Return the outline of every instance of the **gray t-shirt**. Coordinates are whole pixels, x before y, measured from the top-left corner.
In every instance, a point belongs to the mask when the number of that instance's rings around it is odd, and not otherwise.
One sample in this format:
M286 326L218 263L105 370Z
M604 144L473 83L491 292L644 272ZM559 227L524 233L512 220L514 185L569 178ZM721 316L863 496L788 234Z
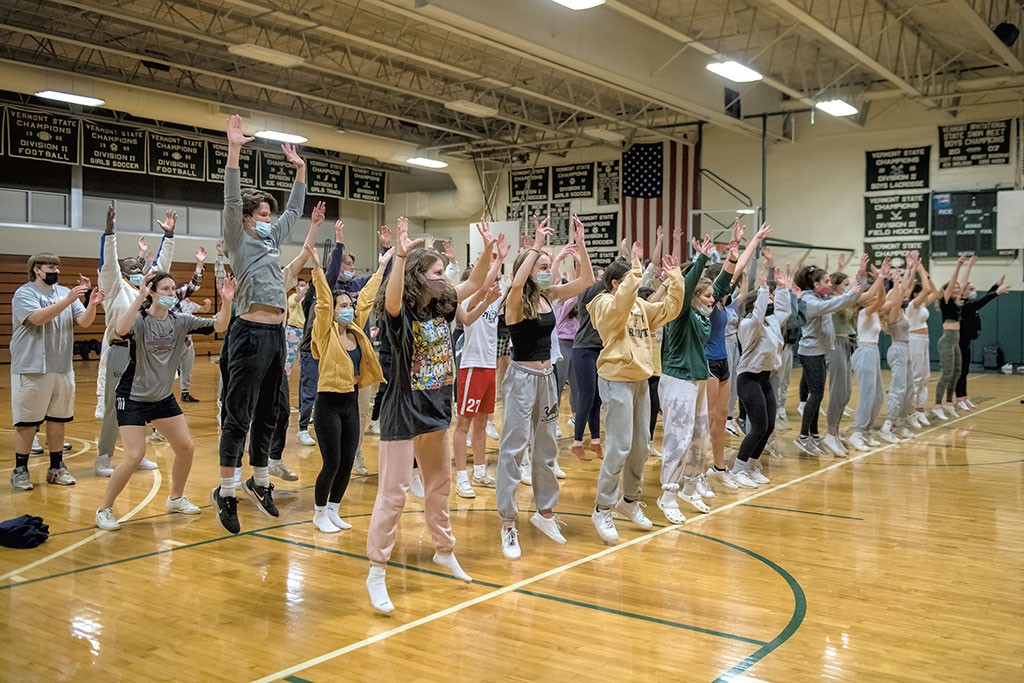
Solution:
M305 199L306 183L294 182L286 208L272 225L271 235L263 240L249 235L242 226L242 204L239 169L226 167L224 183L223 235L227 255L230 259L237 286L234 304L235 315L245 314L253 304L261 304L286 310L287 306L283 277L279 261L281 244L302 214Z
M76 300L53 319L43 325L33 325L26 319L34 312L57 303L69 295L70 290L60 285L49 286L29 282L17 289L12 300L12 334L10 346L12 374L45 373L66 373L72 371L74 321L87 310L80 301Z
M169 313L166 319L159 320L141 310L125 339L129 340L130 361L117 387L116 395L140 402L154 402L162 400L171 395L174 378L182 357L187 337L191 334L210 334L214 332L214 318L200 318L181 313Z

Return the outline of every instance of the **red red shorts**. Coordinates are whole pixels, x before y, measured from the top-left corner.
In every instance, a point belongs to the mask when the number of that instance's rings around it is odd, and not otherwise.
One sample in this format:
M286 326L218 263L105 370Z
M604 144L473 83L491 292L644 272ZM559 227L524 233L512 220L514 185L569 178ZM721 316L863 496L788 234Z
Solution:
M459 393L457 405L458 414L464 416L474 416L478 414L488 415L494 412L496 388L496 370L492 368L460 368L458 376L458 387Z

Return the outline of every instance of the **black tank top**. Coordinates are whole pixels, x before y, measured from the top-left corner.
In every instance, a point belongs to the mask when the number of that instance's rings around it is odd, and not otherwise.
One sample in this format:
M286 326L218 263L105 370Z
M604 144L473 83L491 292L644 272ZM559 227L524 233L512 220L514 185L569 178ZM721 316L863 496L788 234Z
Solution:
M939 298L939 306L941 317L943 322L960 322L962 314L962 307L956 303L956 299L945 300L944 298Z
M553 310L548 312L539 314L537 318L525 319L518 323L508 325L512 347L511 352L511 358L515 361L546 361L551 359L551 336L556 324L555 316Z

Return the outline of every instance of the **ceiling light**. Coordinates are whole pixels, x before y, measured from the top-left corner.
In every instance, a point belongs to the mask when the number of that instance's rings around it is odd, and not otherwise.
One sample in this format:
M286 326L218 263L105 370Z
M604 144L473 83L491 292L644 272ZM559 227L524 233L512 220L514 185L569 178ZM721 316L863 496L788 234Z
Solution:
M736 212L739 214L747 215L751 215L756 213L756 210L751 208L746 208L748 209L740 209Z
M737 83L744 83L762 80L763 76L759 73L735 61L726 61L724 62L717 62L706 65L706 69L724 78Z
M100 106L106 103L104 100L96 98L57 91L49 90L35 92L35 96L48 99L86 106Z
M413 165L427 168L436 169L446 168L448 165L447 163L439 160L422 157L413 157L406 160L407 163Z
M270 130L261 130L254 133L255 137L278 141L286 143L297 144L305 143L308 139L300 135L292 134Z
M625 141L625 136L622 134L606 128L594 128L590 129L586 129L585 133L594 138L613 143L619 143Z
M583 10L592 8L604 4L605 0L552 0L556 3L572 10Z
M482 118L493 117L497 115L498 111L496 108L462 99L444 103L444 107L450 110Z
M852 116L858 113L858 109L846 102L840 99L835 99L816 103L816 108L833 116L838 117Z
M239 45L232 45L228 48L228 52L236 56L242 57L271 64L282 67L295 67L304 63L305 58L253 44L241 44Z

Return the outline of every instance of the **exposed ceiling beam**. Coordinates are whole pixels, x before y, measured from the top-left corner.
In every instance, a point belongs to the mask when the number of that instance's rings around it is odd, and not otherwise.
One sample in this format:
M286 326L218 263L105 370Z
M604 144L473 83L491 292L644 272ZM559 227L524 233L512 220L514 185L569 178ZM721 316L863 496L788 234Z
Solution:
M947 0L961 15L969 28L979 35L992 50L1014 74L1024 73L1024 64L1015 52L1005 45L995 34L993 30L975 8L971 0Z

